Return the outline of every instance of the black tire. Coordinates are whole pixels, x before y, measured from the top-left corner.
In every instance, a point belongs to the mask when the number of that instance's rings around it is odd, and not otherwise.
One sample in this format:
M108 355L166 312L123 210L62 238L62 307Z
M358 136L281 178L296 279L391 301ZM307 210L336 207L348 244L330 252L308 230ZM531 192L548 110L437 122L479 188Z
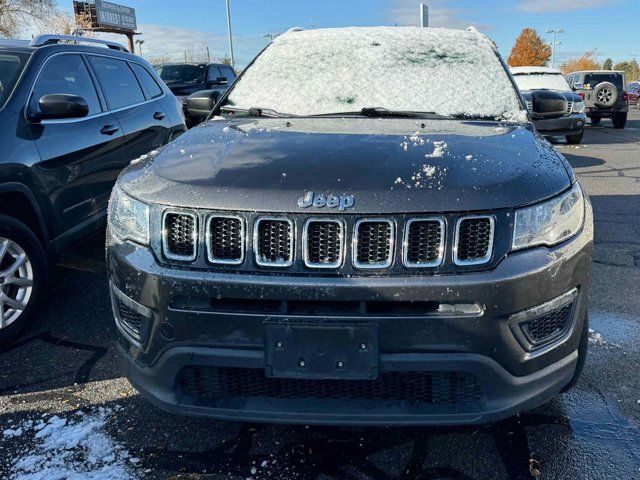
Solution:
M591 125L599 125L601 122L601 117L597 116L592 116L594 117L590 117L591 123Z
M23 223L9 216L0 214L0 238L8 240L23 250L27 257L31 267L33 282L31 286L31 291L24 309L12 322L0 330L0 348L21 333L33 318L37 309L39 298L45 286L48 269L45 253L41 243L33 232ZM0 261L0 271L7 270L12 261L11 252L7 252ZM10 295L20 286L12 285L0 285L4 291ZM0 277L1 282L6 281Z
M577 384L585 366L588 351L589 325L588 314L585 313L578 352L578 357L575 370L574 375L570 381L561 391L561 393L568 392Z
M622 129L626 126L627 118L628 114L625 112L621 113L617 113L613 114L612 118L613 126L616 129Z
M584 131L583 131L578 134L571 135L567 135L566 138L567 143L573 145L580 144L582 140L584 135Z

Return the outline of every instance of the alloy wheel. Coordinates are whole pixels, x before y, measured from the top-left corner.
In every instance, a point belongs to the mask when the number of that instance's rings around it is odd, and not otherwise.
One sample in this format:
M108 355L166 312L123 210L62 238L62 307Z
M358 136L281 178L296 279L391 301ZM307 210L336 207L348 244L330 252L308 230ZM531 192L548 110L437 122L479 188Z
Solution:
M600 103L604 104L608 104L611 100L613 95L612 91L606 88L598 92L598 99Z
M25 251L20 245L10 239L0 237L0 329L7 327L17 320L26 308L32 295L34 279L33 265Z

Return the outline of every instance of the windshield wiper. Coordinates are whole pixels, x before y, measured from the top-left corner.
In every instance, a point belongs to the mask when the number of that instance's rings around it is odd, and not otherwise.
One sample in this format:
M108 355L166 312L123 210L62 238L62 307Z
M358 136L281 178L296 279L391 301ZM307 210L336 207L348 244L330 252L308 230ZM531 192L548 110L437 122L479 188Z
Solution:
M375 118L376 117L406 117L417 118L440 119L451 118L444 115L437 114L434 112L408 111L390 110L383 107L365 107L358 111L334 112L314 115L310 115L311 117L352 116L362 116Z
M220 109L225 112L238 113L243 113L251 117L292 117L293 115L285 113L278 112L275 110L267 108L255 107L248 108L248 109L230 106L224 106Z

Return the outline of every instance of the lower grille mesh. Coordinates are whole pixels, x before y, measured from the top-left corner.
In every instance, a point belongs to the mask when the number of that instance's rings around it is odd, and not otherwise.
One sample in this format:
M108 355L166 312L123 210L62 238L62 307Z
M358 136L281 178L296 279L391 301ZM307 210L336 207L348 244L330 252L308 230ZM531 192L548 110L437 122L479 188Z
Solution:
M534 344L538 344L543 343L556 337L566 330L569 326L571 318L571 314L573 303L570 303L549 312L544 315L522 323L521 326L530 341Z
M146 329L145 328L147 319L142 315L129 307L120 299L116 297L116 303L118 310L119 317L123 325L129 332L133 336L139 341L143 341L143 333Z
M354 400L402 401L414 404L461 404L477 402L482 398L483 392L475 376L462 372L383 372L377 380L325 380L279 379L267 378L261 369L189 366L182 369L178 378L178 384L182 393L186 396L210 400L230 398L249 398L253 397L291 399L329 399Z

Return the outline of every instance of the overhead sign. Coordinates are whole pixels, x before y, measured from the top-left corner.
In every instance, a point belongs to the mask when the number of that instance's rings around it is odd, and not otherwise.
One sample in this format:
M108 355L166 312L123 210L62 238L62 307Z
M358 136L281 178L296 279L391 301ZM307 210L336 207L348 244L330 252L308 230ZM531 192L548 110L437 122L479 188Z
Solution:
M135 12L133 8L101 0L95 0L95 6L96 22L99 27L111 27L118 30L135 31L137 27Z

